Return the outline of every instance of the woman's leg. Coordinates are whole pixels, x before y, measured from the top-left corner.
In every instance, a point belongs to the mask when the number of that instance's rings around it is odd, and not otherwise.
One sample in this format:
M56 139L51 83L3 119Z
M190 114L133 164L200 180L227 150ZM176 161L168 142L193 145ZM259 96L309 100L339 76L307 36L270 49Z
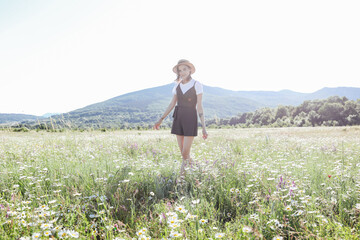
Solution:
M182 152L181 150L183 160L182 163L180 173L181 176L185 174L185 167L189 164L191 164L190 153L191 146L193 142L194 138L195 137L184 136L182 148Z
M184 139L184 136L180 135L175 135L177 136L177 140L180 150L180 152L182 152Z
M191 146L193 142L194 138L193 136L184 136L183 146L182 151L182 156L184 160L190 159L190 152Z

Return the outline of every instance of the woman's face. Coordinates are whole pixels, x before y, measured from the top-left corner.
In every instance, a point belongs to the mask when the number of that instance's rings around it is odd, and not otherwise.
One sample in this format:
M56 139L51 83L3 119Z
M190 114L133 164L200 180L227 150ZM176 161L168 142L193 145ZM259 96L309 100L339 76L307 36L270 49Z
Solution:
M180 65L179 67L178 65L178 73L181 79L182 81L182 79L186 79L190 76L191 72L191 70L188 66L184 65Z

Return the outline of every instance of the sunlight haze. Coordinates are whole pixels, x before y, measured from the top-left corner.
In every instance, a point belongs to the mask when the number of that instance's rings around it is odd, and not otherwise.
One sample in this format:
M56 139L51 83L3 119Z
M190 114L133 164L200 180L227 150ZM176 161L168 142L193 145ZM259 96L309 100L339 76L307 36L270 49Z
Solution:
M172 83L175 78L172 68L179 59L188 59L196 66L196 72L192 77L205 85L240 91L254 90L277 91L285 89L300 92L313 92L325 87L360 87L360 30L360 1L306 1L277 1L201 0L191 1L155 0L151 1L141 0L79 1L64 0L52 1L20 1L0 0L0 113L20 113L40 115L50 112L67 112L130 92Z

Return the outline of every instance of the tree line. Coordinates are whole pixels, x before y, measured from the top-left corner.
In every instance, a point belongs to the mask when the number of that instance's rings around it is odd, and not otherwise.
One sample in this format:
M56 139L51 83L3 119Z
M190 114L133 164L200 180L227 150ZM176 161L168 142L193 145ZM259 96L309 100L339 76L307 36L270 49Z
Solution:
M320 126L347 126L360 125L360 99L355 100L350 100L345 97L334 96L321 100L312 100L304 101L300 106L286 106L280 105L275 108L264 107L253 112L238 113L238 115L230 118L219 118L215 117L211 119L207 118L206 125L210 128L235 127L244 127L248 128L255 127L297 127ZM130 130L128 129L143 130L152 129L153 125L160 114L155 114L144 117L139 113L128 113L124 116L108 116L101 114L95 119L87 119L83 116L79 118L69 119L64 118L60 119L50 119L34 122L23 122L10 127L13 131L27 131L31 129L53 131L61 131L65 129L77 130L98 129L105 131L110 130ZM172 119L169 115L164 121L162 128L170 128L172 124Z
M300 106L284 106L280 105L275 108L268 108L268 107L259 109L254 112L241 113L236 116L226 119L219 119L215 117L215 118L206 122L209 127L231 126L248 127L259 127L263 126L276 127L286 127L327 126L347 126L360 125L360 98L356 101L350 100L345 97L333 96L326 99L320 100L312 100L304 101Z

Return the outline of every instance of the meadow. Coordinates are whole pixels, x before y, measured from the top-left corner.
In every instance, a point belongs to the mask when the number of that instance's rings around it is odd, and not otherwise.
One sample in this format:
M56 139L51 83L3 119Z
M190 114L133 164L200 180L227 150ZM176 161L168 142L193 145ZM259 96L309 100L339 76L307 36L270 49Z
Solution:
M193 166L188 166L185 178L179 178L181 158L175 137L168 130L152 131L138 131L40 132L15 133L0 131L0 239L174 239L360 239L360 127L318 127L307 128L209 129L209 138L205 141L199 137L195 139L192 150Z

